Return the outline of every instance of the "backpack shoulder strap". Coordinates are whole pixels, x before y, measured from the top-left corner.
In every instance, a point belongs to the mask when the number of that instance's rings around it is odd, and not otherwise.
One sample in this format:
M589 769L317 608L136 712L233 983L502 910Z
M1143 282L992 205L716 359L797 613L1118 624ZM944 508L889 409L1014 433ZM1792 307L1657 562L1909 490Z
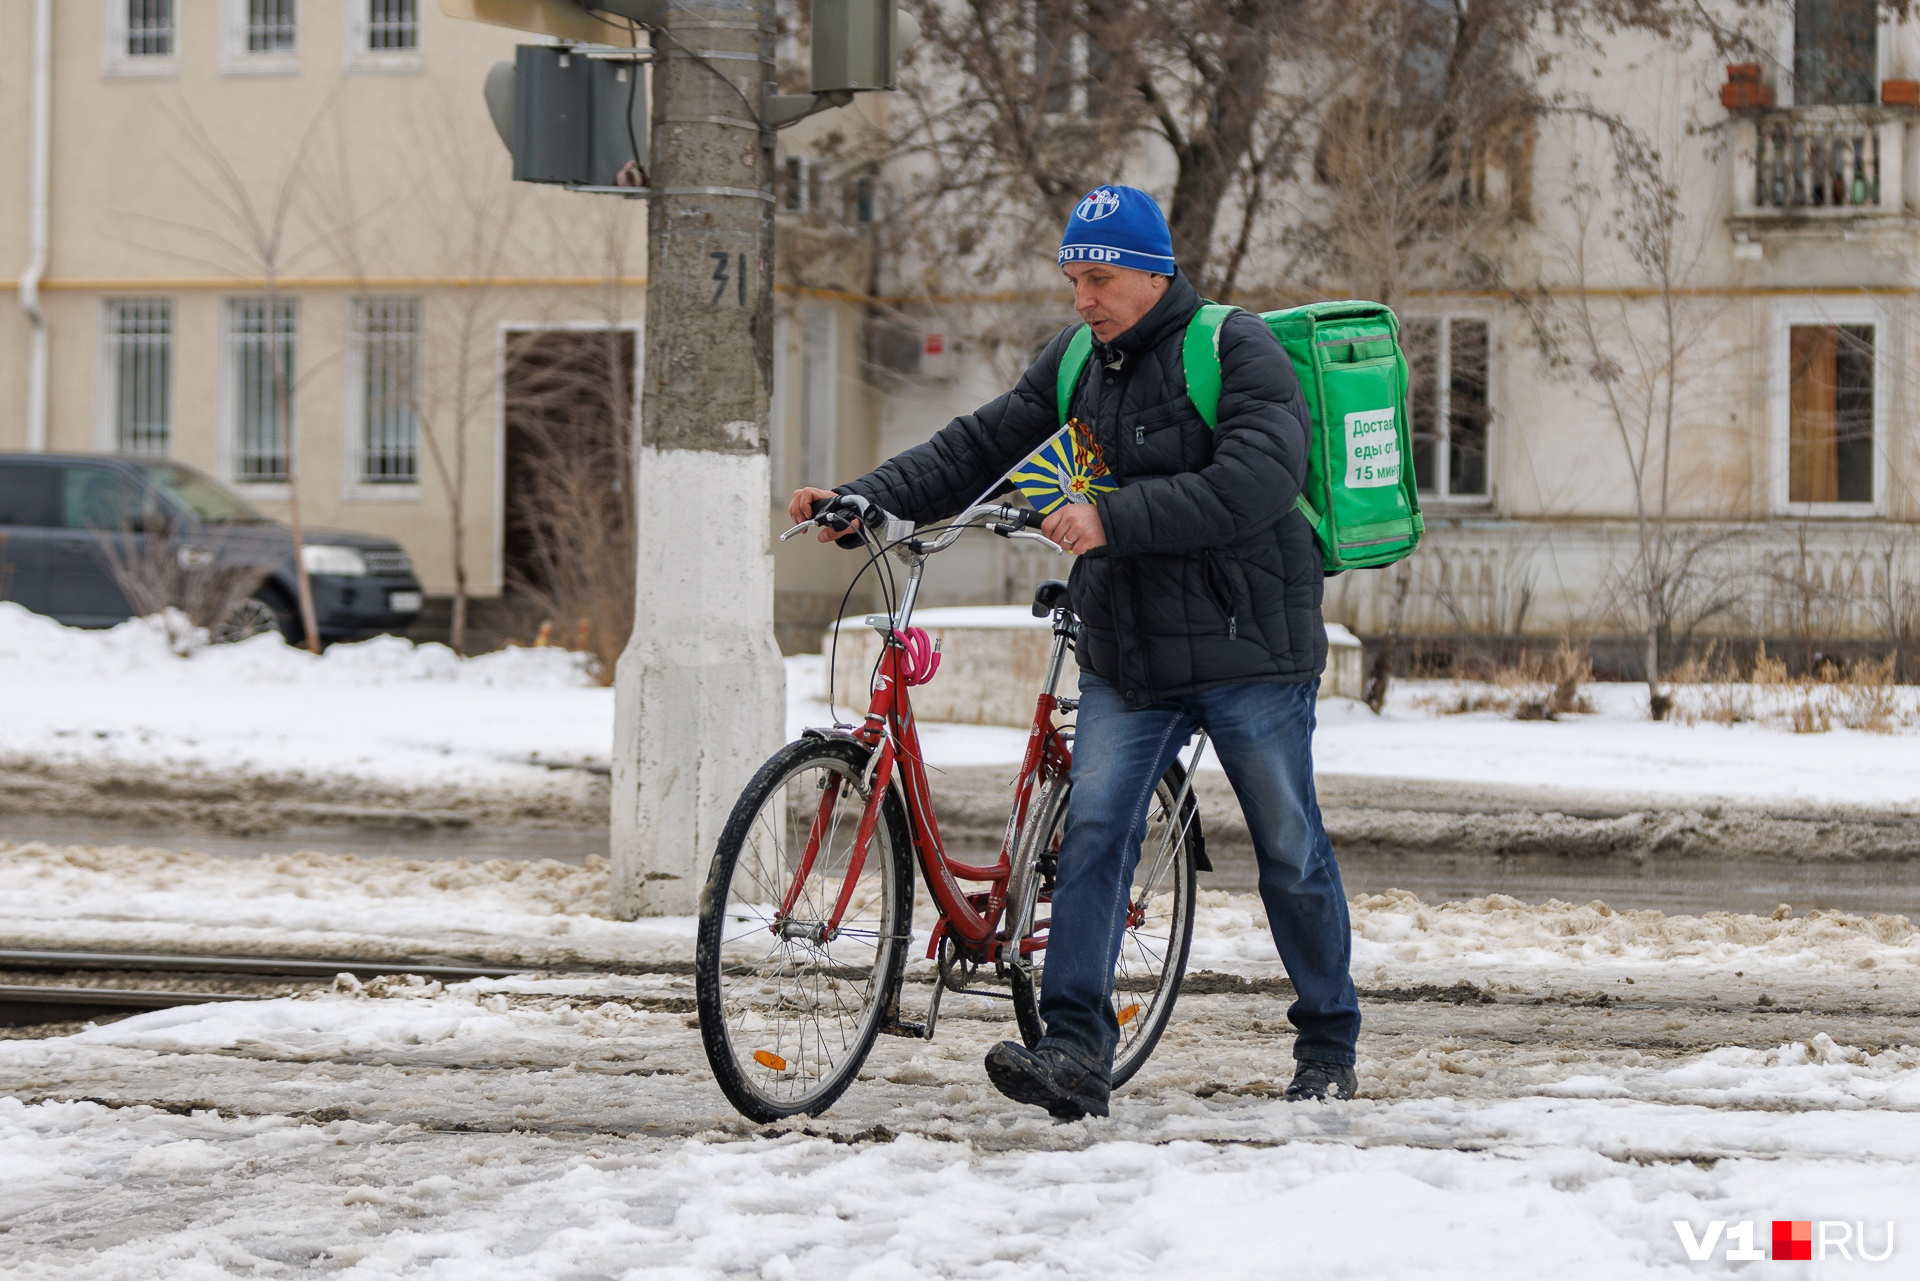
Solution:
M1063 427L1069 418L1072 395L1090 358L1093 339L1090 327L1084 324L1076 330L1063 353L1057 375L1056 395L1059 421Z
M1222 370L1219 354L1220 331L1227 317L1240 309L1235 306L1204 302L1189 322L1183 345L1183 361L1188 397L1210 429L1217 428L1219 400L1222 388Z

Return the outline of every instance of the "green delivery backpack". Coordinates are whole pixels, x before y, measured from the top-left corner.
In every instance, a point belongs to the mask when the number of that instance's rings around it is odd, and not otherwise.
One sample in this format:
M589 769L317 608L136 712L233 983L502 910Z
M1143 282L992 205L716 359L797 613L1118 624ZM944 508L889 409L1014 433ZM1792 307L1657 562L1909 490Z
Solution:
M1412 463L1408 365L1398 343L1398 321L1390 307L1366 301L1330 301L1261 315L1295 366L1309 409L1309 474L1295 505L1314 527L1327 571L1385 566L1415 551L1424 529ZM1188 395L1204 421L1216 429L1222 378L1218 347L1220 329L1235 307L1209 303L1202 306L1187 327L1183 353ZM1092 332L1083 325L1070 340L1058 373L1057 394L1061 422L1067 420L1071 396L1091 355Z

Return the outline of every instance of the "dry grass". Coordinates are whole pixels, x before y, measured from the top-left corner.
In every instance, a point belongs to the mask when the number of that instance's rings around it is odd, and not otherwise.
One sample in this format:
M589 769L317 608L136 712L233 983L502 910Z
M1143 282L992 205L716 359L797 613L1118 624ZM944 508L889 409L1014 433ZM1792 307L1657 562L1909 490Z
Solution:
M1591 714L1596 709L1580 688L1593 680L1591 662L1587 649L1563 640L1551 653L1525 652L1512 664L1489 667L1478 679L1463 681L1447 694L1422 697L1416 705L1439 715L1453 715L1492 712L1522 720L1555 720L1567 714Z
M1843 670L1829 661L1808 677L1791 678L1783 661L1767 654L1763 645L1750 668L1743 670L1724 653L1711 646L1705 655L1680 667L1674 672L1675 718L1683 723L1755 723L1781 725L1799 734L1827 733L1836 726L1876 733L1889 733L1920 722L1920 710L1913 695L1895 683L1895 659L1856 660Z

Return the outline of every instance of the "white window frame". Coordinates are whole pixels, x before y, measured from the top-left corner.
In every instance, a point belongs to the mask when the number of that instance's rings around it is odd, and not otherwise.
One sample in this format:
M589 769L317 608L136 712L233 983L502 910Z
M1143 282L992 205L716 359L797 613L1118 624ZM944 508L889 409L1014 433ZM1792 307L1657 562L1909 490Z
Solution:
M1496 329L1493 316L1487 312L1444 308L1428 312L1409 309L1401 320L1402 331L1413 322L1433 321L1439 326L1439 346L1435 353L1435 421L1438 432L1435 439L1437 486L1433 491L1418 490L1421 503L1454 507L1489 506L1493 501L1496 473L1495 426L1498 416L1495 400L1494 353ZM1484 465L1487 485L1484 493L1454 495L1450 490L1452 325L1457 321L1475 321L1487 326L1487 358L1486 399L1488 415ZM1414 424L1409 423L1409 441L1415 436ZM1405 464L1413 469L1417 462L1410 456ZM1411 414L1413 398L1410 388L1408 409Z
M180 31L180 10L190 0L174 0L172 39L172 52L165 54L134 54L128 51L129 29L129 0L102 0L102 66L104 75L116 78L165 78L176 76Z
M407 481L368 480L362 473L365 452L367 352L366 316L368 303L411 302L416 310L412 375L417 393L422 374L422 358L425 339L425 304L421 297L377 295L348 299L348 344L343 363L345 376L342 398L342 498L358 501L419 501L425 460L425 427L415 410L414 477Z
M264 294L229 297L222 301L220 340L220 425L218 455L221 475L244 496L265 501L285 501L289 492L288 482L251 480L238 475L237 438L238 420L236 348L233 318L236 303L266 302ZM290 471L296 471L300 436L300 357L301 309L299 299L281 293L276 299L293 307L290 339L292 370L285 447Z
M369 47L374 0L347 0L344 27L345 41L344 64L349 72L377 74L390 73L416 73L423 70L422 47L424 42L425 10L435 0L415 0L415 46L407 50L376 50Z
M801 310L801 411L799 461L802 469L798 485L831 488L836 482L838 421L839 330L837 308L829 303L806 303Z
M295 33L293 48L289 50L256 52L247 50L247 41L250 0L222 0L221 61L222 71L228 74L284 75L298 73L301 68L300 28L304 19L300 0L293 0Z
M167 368L161 403L165 440L163 449L140 457L170 458L174 436L174 387L177 380L176 350L178 307L171 297L135 296L102 299L99 308L99 345L96 384L96 448L103 453L123 453L119 416L121 393L123 335L118 322L123 306L164 306L167 311L167 327L164 339Z
M1811 297L1776 301L1773 307L1769 369L1770 485L1773 515L1782 517L1871 519L1885 516L1888 490L1890 399L1894 385L1891 350L1894 341L1887 307L1872 297ZM1791 329L1796 325L1872 325L1874 329L1873 434L1873 497L1871 502L1794 502L1790 500L1791 433Z

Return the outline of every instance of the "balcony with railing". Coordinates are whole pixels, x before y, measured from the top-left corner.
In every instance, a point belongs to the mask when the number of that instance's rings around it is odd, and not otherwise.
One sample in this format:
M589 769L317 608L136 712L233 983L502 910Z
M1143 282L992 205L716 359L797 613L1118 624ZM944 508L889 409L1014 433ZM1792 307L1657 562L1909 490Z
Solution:
M1906 134L1914 115L1912 108L1881 105L1844 105L1754 109L1742 112L1734 119L1732 228L1737 242L1776 236L1839 238L1856 236L1876 224L1905 217L1903 158Z

